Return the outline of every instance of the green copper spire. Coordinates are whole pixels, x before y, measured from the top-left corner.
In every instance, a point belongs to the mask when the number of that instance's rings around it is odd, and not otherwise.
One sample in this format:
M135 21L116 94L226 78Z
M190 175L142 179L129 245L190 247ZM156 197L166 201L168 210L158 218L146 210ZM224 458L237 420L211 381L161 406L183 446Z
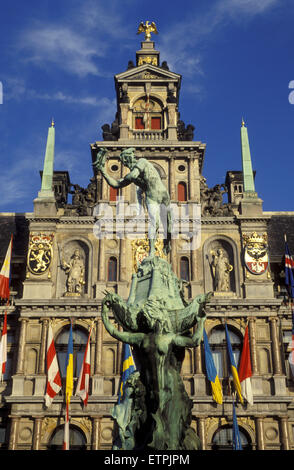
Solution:
M251 156L249 142L247 129L245 126L244 120L242 118L241 135L241 141L242 159L243 173L244 191L245 195L249 193L257 195L255 192L255 188L253 172L252 167Z
M38 196L40 198L54 198L54 194L52 186L53 180L54 153L55 143L55 132L54 121L52 120L50 128L49 126L47 141L46 149L42 179L41 191L39 191Z

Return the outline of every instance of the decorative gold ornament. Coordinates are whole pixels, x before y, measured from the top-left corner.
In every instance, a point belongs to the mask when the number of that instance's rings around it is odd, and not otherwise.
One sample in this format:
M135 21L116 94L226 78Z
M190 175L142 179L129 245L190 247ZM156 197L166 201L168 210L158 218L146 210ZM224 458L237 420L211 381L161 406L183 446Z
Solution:
M149 241L147 237L147 235L145 239L137 239L132 241L131 243L132 247L133 267L134 271L137 272L138 270L138 266L142 263L143 259L149 256ZM163 243L163 239L157 239L155 243L155 255L160 257L164 259L165 255L163 251L164 244Z
M145 25L142 20L138 28L137 35L141 33L144 33L145 35L145 41L150 41L151 39L151 33L158 34L157 27L156 28L155 22L151 22L151 24L150 25L148 20L147 22L146 20Z
M250 234L243 234L244 250L244 261L247 268L251 273L259 275L264 273L268 268L269 263L268 254L268 242L267 233L259 234L257 232L253 232Z
M48 271L50 265L52 260L53 254L53 250L52 246L53 242L54 234L47 235L45 234L30 234L29 247L28 255L27 260L27 265L30 272L35 275L41 275Z
M138 64L138 66L140 66L146 63L147 64L156 65L156 66L158 65L157 58L155 57L146 56L144 57L139 57Z

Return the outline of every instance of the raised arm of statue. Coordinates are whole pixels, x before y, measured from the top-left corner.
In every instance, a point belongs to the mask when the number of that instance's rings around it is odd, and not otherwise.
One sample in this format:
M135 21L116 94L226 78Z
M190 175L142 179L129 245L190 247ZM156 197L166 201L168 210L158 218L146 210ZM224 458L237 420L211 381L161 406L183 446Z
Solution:
M198 317L198 321L196 330L192 337L188 337L181 335L176 335L174 342L176 346L187 348L185 347L195 347L199 345L201 341L203 335L203 331L204 325L206 318L206 316L202 317Z
M106 303L102 306L102 320L106 329L111 336L118 340L131 345L140 345L145 335L144 333L131 333L123 331L120 331L116 328L114 326L110 321L108 317L108 307Z
M109 175L108 174L105 169L106 168L101 168L101 173L109 185L115 188L121 188L127 186L132 183L136 181L140 173L138 169L136 168L135 168L123 178L118 180L116 180Z

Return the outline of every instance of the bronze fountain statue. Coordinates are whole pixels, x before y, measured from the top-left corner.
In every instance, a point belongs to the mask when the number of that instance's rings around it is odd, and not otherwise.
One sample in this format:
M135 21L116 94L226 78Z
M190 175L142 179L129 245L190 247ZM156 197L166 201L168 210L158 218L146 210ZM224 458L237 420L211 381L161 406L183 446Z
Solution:
M128 301L124 300L117 294L107 292L102 302L102 320L107 331L115 338L132 346L137 370L128 380L124 389L124 399L114 407L112 413L119 429L119 442L114 444L114 449L135 450L200 450L200 440L191 426L191 412L193 404L186 391L180 374L186 348L197 347L201 342L206 315L205 306L213 293L199 295L189 303L184 299L181 280L173 273L171 266L166 260L155 255L155 243L158 232L160 206L165 205L167 221L167 238L164 242L165 253L170 252L171 220L169 209L170 198L168 193L152 163L143 158L137 160L132 148L123 151L120 156L121 162L130 168L130 173L118 181L109 176L105 170L106 150L101 148L94 165L112 187L123 187L133 182L145 196L147 209L152 225L148 235L150 248L149 256L144 259L133 276ZM119 330L110 321L107 313L111 310L116 321L124 330ZM195 326L194 332L190 331Z

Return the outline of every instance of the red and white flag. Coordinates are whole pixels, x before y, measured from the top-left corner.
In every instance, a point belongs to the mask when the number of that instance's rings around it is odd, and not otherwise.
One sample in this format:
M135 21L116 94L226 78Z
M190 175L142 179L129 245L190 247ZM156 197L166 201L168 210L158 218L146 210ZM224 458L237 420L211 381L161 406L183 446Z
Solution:
M247 325L244 336L242 353L241 355L239 369L239 378L241 386L242 396L246 399L249 404L253 405L253 396L251 382L252 371L251 364L250 349L248 331L248 327Z
M48 330L47 345L47 385L45 399L45 404L48 408L51 405L53 400L56 395L61 389L62 384L61 383L61 378L59 370L55 347L52 329L50 322L49 324Z
M69 450L69 404L67 401L66 406L66 415L65 420L64 435L63 446L63 450Z
M13 237L11 234L11 238L7 251L2 268L0 274L0 298L9 300L10 296L10 290L9 286L10 280L11 255L12 251L12 241Z
M84 406L87 406L89 391L90 368L90 338L92 329L91 327L89 334L88 340L86 346L83 362L80 373L76 390L76 396L80 396L84 402Z
M7 312L5 312L4 319L4 321L2 333L0 344L0 380L2 383L6 369L7 355Z

